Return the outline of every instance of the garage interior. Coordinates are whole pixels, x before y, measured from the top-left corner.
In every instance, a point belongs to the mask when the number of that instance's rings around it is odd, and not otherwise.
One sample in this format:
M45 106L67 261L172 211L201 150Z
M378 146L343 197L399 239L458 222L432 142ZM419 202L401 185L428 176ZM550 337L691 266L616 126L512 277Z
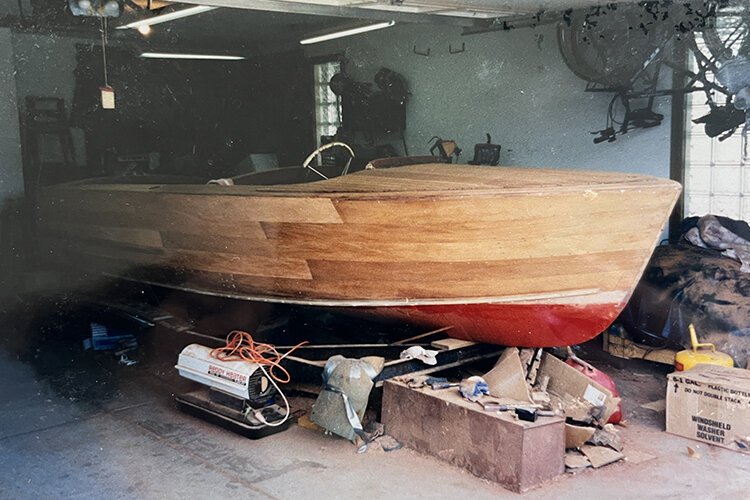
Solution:
M741 1L635 2L507 0L5 0L0 6L0 405L0 496L4 498L75 497L175 498L192 496L434 498L471 494L478 497L589 498L608 492L618 498L743 495L750 476L750 176L747 141L750 119L750 9Z

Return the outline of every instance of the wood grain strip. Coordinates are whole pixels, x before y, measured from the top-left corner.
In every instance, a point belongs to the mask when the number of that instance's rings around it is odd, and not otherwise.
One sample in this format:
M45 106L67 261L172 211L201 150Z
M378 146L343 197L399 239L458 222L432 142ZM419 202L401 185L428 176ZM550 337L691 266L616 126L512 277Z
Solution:
M606 223L606 217L623 212L623 204L627 205L632 213L623 215L638 220L643 217L653 220L660 219L665 204L663 197L673 195L670 191L652 190L646 191L593 194L585 191L552 195L545 197L539 195L529 196L514 195L501 197L481 196L451 199L382 200L376 203L369 200L343 199L334 201L344 223L397 224L411 226L429 224L435 224L437 220L445 224L460 224L474 220L509 222L509 228L519 229L519 225L530 219L548 218L551 224L566 225L572 220L574 224L588 220L602 230ZM602 219L593 219L599 215Z
M135 228L107 227L89 224L71 223L67 223L62 226L58 226L57 231L61 231L69 237L76 237L94 240L101 240L106 242L121 243L134 246L159 248L163 247L163 243L161 234L158 230Z

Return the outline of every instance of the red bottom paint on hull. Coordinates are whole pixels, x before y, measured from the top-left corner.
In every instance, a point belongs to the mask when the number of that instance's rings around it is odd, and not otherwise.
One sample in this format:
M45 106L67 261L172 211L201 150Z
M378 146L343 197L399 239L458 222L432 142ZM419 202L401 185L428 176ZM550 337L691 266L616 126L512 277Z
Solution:
M595 337L611 325L623 308L623 303L578 305L572 304L479 304L430 305L348 309L349 313L402 321L437 328L447 326L453 327L447 334L456 338L500 345L524 347L555 347L580 344Z

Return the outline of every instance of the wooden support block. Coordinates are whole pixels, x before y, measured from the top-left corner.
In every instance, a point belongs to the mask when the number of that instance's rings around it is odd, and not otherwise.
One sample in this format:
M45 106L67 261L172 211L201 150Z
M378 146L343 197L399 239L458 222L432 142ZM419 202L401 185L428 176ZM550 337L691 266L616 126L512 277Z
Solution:
M387 433L409 447L466 469L475 475L496 482L516 492L524 492L564 472L565 439L564 420L558 417L539 417L536 422L525 422L514 419L511 412L485 412L479 404L464 400L454 389L434 390L428 388L412 389L398 379L385 382L382 404L382 419Z
M629 339L614 335L605 330L603 337L603 347L605 351L614 356L626 359L642 359L663 364L673 365L676 351L669 349L652 348L638 344Z
M476 345L476 342L452 338L448 337L450 338L441 339L431 342L431 347L443 351L448 351L467 347L471 346Z

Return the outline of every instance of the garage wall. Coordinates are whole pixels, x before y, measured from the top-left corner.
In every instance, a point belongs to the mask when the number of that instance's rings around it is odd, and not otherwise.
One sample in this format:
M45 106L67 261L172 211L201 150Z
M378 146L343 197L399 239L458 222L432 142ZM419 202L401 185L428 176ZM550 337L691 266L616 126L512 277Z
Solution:
M347 70L357 81L370 81L382 65L400 73L406 78L413 95L407 106L407 140L410 154L425 154L428 149L428 140L434 135L455 139L464 150L461 162L471 159L475 142L484 142L485 132L492 133L493 142L503 145L501 164L564 168L581 168L646 173L663 177L669 177L669 98L662 99L656 111L666 115L662 125L654 129L631 132L612 143L594 145L589 132L604 128L607 108L612 94L584 93L585 84L569 70L559 54L554 25L462 37L460 28L428 25L398 25L393 28L309 46L307 55L318 56L341 53L350 61ZM459 50L463 42L467 51L459 54L448 54L448 45ZM414 45L421 52L431 49L429 58L413 54Z
M25 106L25 96L59 97L64 99L67 111L69 115L72 107L75 83L74 71L76 66L76 44L91 44L91 41L72 37L43 34L25 33L13 33L12 43L16 72L16 85L19 107L23 113ZM74 128L72 133L77 162L81 164L85 162L85 138L82 130Z
M76 38L28 33L14 33L12 42L17 72L17 87L21 101L26 95L57 97L65 99L66 106L69 112L72 103L75 79L73 73L76 66L76 43L90 43Z
M22 224L20 219L22 209L20 201L24 194L23 171L20 143L20 134L17 107L16 89L14 79L15 74L11 41L11 31L0 27L0 287L7 288L10 284L11 274L19 269L18 258L21 252L19 243Z
M0 27L0 209L7 200L23 196L23 182L19 122L18 118L16 88L14 80L15 73L10 29Z
M347 69L359 81L370 81L380 67L385 66L404 75L413 94L407 108L407 141L410 154L425 154L432 135L456 139L464 150L462 162L472 158L473 144L484 141L485 132L491 132L494 142L503 145L502 164L581 168L636 172L669 177L669 99L661 99L657 111L666 116L661 126L651 130L630 132L613 143L594 145L589 132L603 128L610 95L583 92L585 84L566 67L559 54L554 25L463 37L457 27L430 25L398 25L385 30L310 46L305 49L310 56L344 53L351 63ZM67 37L50 37L32 34L13 34L19 100L28 94L62 96L70 107L74 88L75 45L85 41ZM457 48L466 43L466 53L448 54L448 44ZM411 51L415 45L420 52L430 48L430 58L417 55Z

